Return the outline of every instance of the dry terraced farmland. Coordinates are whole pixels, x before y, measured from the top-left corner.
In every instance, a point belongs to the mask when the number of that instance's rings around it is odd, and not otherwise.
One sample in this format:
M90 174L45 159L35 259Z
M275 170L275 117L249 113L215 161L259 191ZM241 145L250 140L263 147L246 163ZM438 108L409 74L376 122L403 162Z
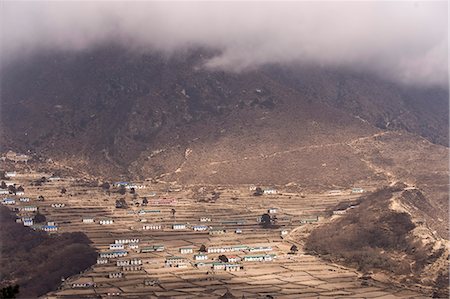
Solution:
M31 199L29 203L18 202L14 207L34 205L39 207L39 211L58 226L58 233L82 231L91 239L99 253L111 251L109 246L117 240L139 239L138 248L130 248L129 243L123 246L128 256L108 258L105 264L98 264L74 277L67 278L58 291L48 294L48 298L84 298L117 296L129 298L155 297L176 298L217 298L228 290L237 297L256 298L271 295L277 298L408 298L421 296L411 291L398 289L372 280L362 283L361 274L353 270L329 263L304 253L300 243L298 254L289 254L291 246L296 243L287 235L281 238L281 231L308 230L318 224L314 220L322 221L325 212L340 202L355 200L358 196L347 190L338 195L289 193L257 196L252 196L248 186L222 186L215 189L220 191L220 197L214 202L197 201L192 190L199 186L185 186L175 192L167 192L167 185L141 182L146 188L137 190L138 198L154 192L157 196L149 198L149 206L136 206L129 192L124 196L113 192L109 195L99 187L87 187L70 178L45 183L41 186L30 186L31 182L49 174L37 173L16 176L14 180L25 187L25 196ZM224 263L237 266L227 270L212 267L222 253L228 257L235 256L242 259L246 256L269 257L267 261L240 261ZM194 261L194 254L198 254L202 244L207 248L220 247L247 246L240 251L220 253L206 253L208 260ZM276 208L277 227L266 229L259 224L258 218L270 208ZM226 231L212 236L209 231L195 231L191 228L196 225L204 225ZM138 260L140 265L129 271L117 265L117 261ZM152 200L163 197L177 199L174 203L167 205L152 205ZM182 263L178 266L168 267L165 260L171 257L181 257ZM140 249L155 245L163 245L165 250L143 253ZM115 200L125 198L130 208L124 209L115 208ZM143 230L144 225L161 225L161 230ZM185 224L187 228L178 230L171 229L173 224ZM107 225L98 224L101 219L112 219L114 223ZM193 248L193 253L181 254L180 248ZM121 277L109 278L110 273L122 273ZM94 223L84 223L83 218L94 218ZM201 217L211 218L211 222L200 222ZM89 287L73 287L76 283L89 285ZM44 196L44 201L36 201L39 195ZM63 187L67 189L66 195L60 192ZM64 203L63 208L51 205ZM23 217L31 212L19 212Z

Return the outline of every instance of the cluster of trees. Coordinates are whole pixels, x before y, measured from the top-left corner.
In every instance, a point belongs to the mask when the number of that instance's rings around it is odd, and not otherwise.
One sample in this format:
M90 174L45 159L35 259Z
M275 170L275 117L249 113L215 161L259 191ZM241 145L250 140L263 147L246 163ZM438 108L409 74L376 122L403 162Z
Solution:
M264 213L261 217L260 221L260 225L264 228L277 228L278 226L276 225L277 221L277 220L276 216L273 216L273 217L267 213Z
M264 192L262 188L261 187L257 187L254 192L253 195L256 196L260 196L264 194Z
M9 185L9 186L4 182L6 181L1 181L0 186L1 189L6 189L8 190L10 194L12 194L16 195L17 192L23 192L26 190L21 186L16 187L16 185Z
M1 299L17 298L15 296L19 294L19 285L15 284L17 285L10 285L1 289L0 298Z
M17 192L24 192L24 188L21 186L16 187L16 185L9 185L7 188L10 194L12 194L16 195Z
M298 252L298 248L295 244L291 246L290 250L290 254L296 254Z
M45 216L46 215L44 215L39 212L37 212L33 219L34 222L37 223L45 223L47 220Z
M117 193L121 194L119 195L124 195L126 194L126 190L125 185L124 187L123 185L119 187L117 191ZM136 193L136 192L135 188L130 188L130 192L129 190L130 194L131 194L135 195Z
M128 208L128 205L124 198L122 198L117 200L116 199L115 206L117 208L124 208L124 209Z
M36 186L40 186L48 181L46 177L41 177L41 178L34 181L34 183L30 184Z
M219 199L221 194L220 193L220 192L213 191L212 194L211 201L215 202L216 201Z
M119 193L121 195L125 195L126 193L125 185L124 187L122 184L122 187L121 185L117 191L117 193Z
M221 255L217 258L222 262L227 263L229 261L227 257L225 255Z
M15 281L20 287L20 298L36 298L58 288L61 282L61 277L68 277L74 275L96 263L97 254L94 248L90 246L90 241L84 233L66 233L55 235L49 235L45 232L35 231L14 221L15 215L7 208L0 205L0 238L3 242L0 248L0 255L2 259L2 264L0 268L0 275L2 282ZM1 291L4 298L14 298L18 290L15 286L7 287Z
M107 182L105 182L101 184L100 187L105 190L109 190L110 188L110 184Z

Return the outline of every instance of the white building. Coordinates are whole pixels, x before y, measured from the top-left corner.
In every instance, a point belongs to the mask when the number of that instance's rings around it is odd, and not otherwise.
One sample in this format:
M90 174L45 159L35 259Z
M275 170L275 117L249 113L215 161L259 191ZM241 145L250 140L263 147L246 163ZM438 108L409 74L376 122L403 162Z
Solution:
M209 217L201 217L200 220L200 222L211 222L211 218Z
M131 242L133 243L129 243L129 245L128 245L130 249L139 249L139 243L137 243Z
M186 225L184 224L173 224L172 227L172 229L177 230L181 230L186 229Z
M86 288L95 287L96 285L95 283L91 282L87 282L83 283L72 283L72 288Z
M99 224L102 225L109 225L114 223L115 222L111 219L103 219L99 221Z
M241 259L237 256L229 256L227 257L229 262L232 263L236 263L240 261Z
M204 225L195 225L192 227L194 231L206 231L208 228L208 226Z
M113 273L109 273L108 277L111 278L121 278L123 277L123 273L121 272L111 272Z
M355 187L357 188L352 188L351 194L352 193L364 193L364 189L363 188Z
M191 247L184 247L180 248L180 253L183 254L189 254L193 253L193 248Z
M252 262L257 261L255 262L272 261L276 256L272 254L268 255L255 255L245 256L243 257L243 261Z
M56 232L58 229L58 227L54 225L46 225L42 227L42 231L43 230L47 232Z
M113 186L118 188L122 186L126 187L127 186L131 183L128 182L117 182L113 184Z
M278 212L278 209L276 208L269 208L268 211L269 214L274 214Z
M30 200L30 198L26 197L22 197L18 200L21 202L29 202Z
M118 291L116 292L108 292L107 291L106 296L111 297L120 296L121 294L122 293Z
M14 171L12 172L6 172L5 175L7 177L16 177L17 175L18 174Z
M165 249L164 245L154 245L150 246L145 246L140 249L141 254L142 253L155 252L160 252L165 250Z
M82 221L84 223L94 223L94 218L83 218Z
M209 234L212 235L221 235L226 233L225 229L221 228L210 228Z
M38 210L39 209L35 206L23 206L21 209L21 211L33 212Z
M25 195L25 192L23 191L16 191L15 195L20 196Z
M341 215L346 214L346 210L335 210L334 212L333 210L333 215Z
M107 264L108 263L108 259L104 258L98 258L97 260L97 264Z
M142 266L136 265L131 265L127 266L123 266L122 269L124 271L138 271L142 270Z
M10 198L4 198L2 202L3 205L15 205L16 203L16 201L14 199Z
M170 257L166 259L165 264L172 267L173 266L180 264L184 264L188 261L184 258L180 257Z
M125 186L126 189L130 189L134 188L136 190L140 189L144 189L145 187L144 185L132 184Z
M50 176L47 180L52 182L55 181L60 181L61 179L61 177L57 176Z
M262 192L266 195L271 195L276 194L279 192L275 189L271 188L267 189L266 189Z
M4 195L9 194L9 191L6 189L0 189L0 195Z
M26 226L32 226L34 222L33 223L33 219L25 219L27 220L23 220L23 225Z
M125 266L130 264L130 261L128 260L119 260L117 261L116 262L116 266Z
M162 225L156 224L153 224L149 225L145 225L143 226L143 230L160 230L162 229Z
M283 237L287 235L288 235L289 232L286 230L282 230L280 233L281 237Z
M198 261L201 260L208 260L208 256L205 254L198 254L194 255L194 260Z
M130 260L130 265L142 265L142 260L140 259L132 259L134 260Z
M225 264L225 271L232 272L240 271L241 269L241 265L237 264Z
M65 207L65 204L63 203L53 203L50 205L54 208L60 208Z
M225 270L225 263L220 263L216 262L218 263L213 263L213 269L216 270Z
M124 250L118 250L116 251L100 252L99 255L100 258L112 258L123 257L128 255L128 252Z
M115 244L109 244L109 249L111 250L124 249L124 244L119 244L113 243Z
M133 239L117 239L115 240L115 244L122 244L135 243L139 243L140 239L136 238L131 238Z
M234 252L243 251L248 249L248 246L242 245L233 245L231 246L213 247L208 247L207 252L210 253L217 253Z

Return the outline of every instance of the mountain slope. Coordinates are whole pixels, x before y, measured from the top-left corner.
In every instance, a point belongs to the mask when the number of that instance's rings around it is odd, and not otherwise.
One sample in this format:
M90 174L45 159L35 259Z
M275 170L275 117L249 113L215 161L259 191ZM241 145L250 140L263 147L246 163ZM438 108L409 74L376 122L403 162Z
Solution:
M434 93L433 105L424 105L422 100L411 100L403 87L392 85L373 77L344 71L297 67L295 71L274 67L238 74L207 70L199 66L211 53L207 51L191 51L167 57L157 53L136 55L112 46L79 53L53 53L34 57L22 64L2 72L2 98L1 115L4 146L24 151L40 152L70 164L82 166L95 174L128 175L138 173L144 177L153 177L176 171L185 161L185 153L189 147L195 153L205 153L197 157L190 155L191 162L208 161L195 172L183 175L183 170L189 169L189 161L182 166L180 177L196 177L199 172L205 172L211 182L241 181L244 176L247 180L278 183L306 178L297 174L297 167L289 161L316 161L302 171L313 171L323 164L329 177L328 184L339 174L360 171L354 178L361 179L372 175L364 165L353 158L354 152L344 143L381 132L387 127L403 128L442 144L447 144L448 110L442 109L443 96L449 93L441 90L427 90L415 93L417 98ZM282 180L273 180L279 175L266 173L278 165L291 168ZM233 159L248 170L242 175L236 174L232 164ZM226 171L223 176L210 176L218 162ZM265 157L262 162L252 159L241 162L245 157ZM346 160L352 160L356 164L345 170ZM380 119L396 125L381 124ZM422 101L418 109L415 103ZM283 157L276 153L284 152Z
M433 293L439 298L448 297L448 284L442 282L441 277L448 277L448 242L438 237L429 230L426 220L412 216L416 212L409 210L415 206L410 204L412 200L423 201L422 205L429 203L419 190L397 185L382 189L360 199L356 205L342 216L335 217L329 222L312 231L305 244L306 249L313 253L321 254L324 258L354 266L363 272L374 271L376 276L380 271L384 273L392 280L408 285L420 284L429 294Z
M103 179L153 179L182 184L243 184L280 185L295 183L306 191L324 192L333 189L344 189L356 186L377 188L401 182L416 186L419 193L406 193L399 200L402 210L409 218L425 220L432 234L448 239L448 90L398 86L370 75L343 70L295 66L290 69L273 66L242 73L230 73L208 70L200 66L212 52L201 50L174 54L169 57L157 53L137 54L112 46L79 53L51 53L34 57L2 72L1 122L2 150L30 151L52 159L60 165L69 166Z

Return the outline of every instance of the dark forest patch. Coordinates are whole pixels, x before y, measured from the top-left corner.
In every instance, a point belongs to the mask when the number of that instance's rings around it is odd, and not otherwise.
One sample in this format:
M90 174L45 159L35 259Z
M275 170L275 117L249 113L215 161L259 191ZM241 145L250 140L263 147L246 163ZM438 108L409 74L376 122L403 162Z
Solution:
M11 285L19 284L20 292L18 296L22 298L34 298L40 296L57 289L61 282L62 277L66 278L79 272L95 264L97 255L95 249L90 246L90 241L85 234L80 232L72 233L66 233L55 235L48 235L46 232L36 231L15 222L15 215L11 213L9 209L5 207L0 207L1 239L2 240L0 252L1 261L0 274L0 285L2 288Z

